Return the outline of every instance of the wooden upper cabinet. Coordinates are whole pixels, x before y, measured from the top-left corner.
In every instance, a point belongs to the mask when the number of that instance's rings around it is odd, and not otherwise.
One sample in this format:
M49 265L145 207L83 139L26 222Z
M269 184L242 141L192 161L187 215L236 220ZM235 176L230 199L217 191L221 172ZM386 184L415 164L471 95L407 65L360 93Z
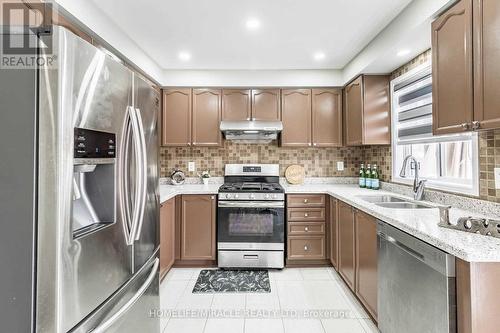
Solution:
M496 0L482 0L473 2L474 42L474 119L473 127L476 129L483 129L500 128L500 93L498 92L500 87L500 37L499 33L500 29L500 1ZM469 18L464 18L465 22L470 24Z
M374 318L377 319L378 269L378 261L377 230L377 222L375 218L363 212L357 211L355 215L356 229L356 294Z
M161 204L160 213L160 276L163 278L172 266L175 260L175 236L176 232L175 227L176 220L175 198L173 198Z
M193 116L192 125L192 142L193 146L220 146L222 143L222 134L220 130L222 96L221 90L213 89L193 89L193 101L192 112Z
M251 92L252 117L251 115L252 120L278 121L281 119L280 100L280 89L252 89Z
M339 241L338 250L338 266L339 272L353 292L355 289L355 225L353 208L349 205L339 201L338 204L338 237Z
M390 130L390 77L387 75L361 75L345 87L344 92L345 106L344 104L345 116L346 145L350 146L371 145L387 145L391 143Z
M281 134L281 146L294 146L303 147L312 145L311 128L311 89L283 89L281 99L282 107L282 112L283 130Z
M162 130L162 146L187 146L191 144L191 105L192 91L189 89L167 89L163 90Z
M449 9L432 23L432 46L433 106L433 133L436 135L461 132L471 129L473 119L473 70L472 15L472 0L461 0ZM499 43L495 41L495 46L491 46L497 48Z
M222 92L222 120L227 121L234 121L251 120L251 89L224 89Z
M334 268L338 268L338 200L330 196L329 201L330 206L329 213L329 237L330 243L329 241L330 249L330 261Z
M181 260L215 260L216 256L216 235L215 231L216 225L216 201L214 195L182 195L181 204L182 208L181 215Z
M342 146L342 94L341 90L332 88L333 89L312 89L312 140L313 146L324 147L335 147Z
M363 77L361 76L346 86L344 91L345 97L345 107L346 129L345 127L346 135L346 145L351 146L362 145L363 141L363 114Z

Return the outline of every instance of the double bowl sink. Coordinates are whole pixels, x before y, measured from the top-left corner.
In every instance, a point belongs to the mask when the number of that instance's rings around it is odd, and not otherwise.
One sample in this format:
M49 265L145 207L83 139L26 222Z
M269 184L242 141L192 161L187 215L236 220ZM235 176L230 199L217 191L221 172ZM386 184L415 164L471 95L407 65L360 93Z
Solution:
M436 208L435 206L429 205L421 202L409 200L394 196L390 195L360 195L356 197L367 202L372 203L378 206L386 208L401 209L423 209Z

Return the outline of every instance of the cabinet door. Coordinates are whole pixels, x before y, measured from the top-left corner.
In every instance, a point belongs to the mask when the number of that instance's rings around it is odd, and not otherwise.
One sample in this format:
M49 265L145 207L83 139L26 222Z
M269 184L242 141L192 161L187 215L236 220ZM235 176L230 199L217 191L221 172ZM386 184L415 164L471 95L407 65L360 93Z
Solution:
M278 121L281 119L280 102L280 89L252 89L252 120Z
M161 204L160 213L160 276L163 277L173 265L175 258L175 197Z
M352 290L355 290L355 232L354 213L352 207L342 202L339 202L338 207L338 217L339 247L338 260L339 272Z
M340 89L312 89L312 138L313 146L324 147L335 147L342 146L342 94Z
M162 146L187 146L191 144L191 109L192 93L191 89L165 89L163 92L162 127Z
M363 78L362 75L346 86L344 91L345 97L346 139L346 144L349 146L358 146L363 144Z
M213 89L193 89L193 108L192 137L192 146L220 146L222 143L222 135L220 130L221 112L221 91Z
M338 207L338 203L337 199L331 197L329 202L330 206L329 214L329 233L330 255L330 260L333 266L337 269L338 267L338 213L337 209Z
M357 211L356 214L356 275L356 294L374 318L377 319L377 288L378 264L377 229L377 223L375 218L362 212Z
M211 195L182 195L181 232L181 260L215 260L216 244L215 223L216 205L215 196Z
M363 75L363 124L362 128L363 132L363 145L391 145L391 140L390 129L391 125L390 92L390 76L386 75Z
M311 129L311 89L287 89L282 91L282 112L283 130L281 134L281 146L312 146Z
M432 54L433 58L432 65L433 87L432 91L433 97L433 133L436 135L461 132L469 130L473 119L473 69L472 58L473 54L472 47L472 0L461 0L432 23Z
M500 95L497 90L500 86L500 64L498 60L500 59L500 19L500 2L497 0L482 0L480 1L475 1L473 10L474 16L474 65L475 69L474 76L475 91L474 100L474 112L475 128L482 129L487 129L500 128Z
M251 89L224 89L222 93L222 120L227 121L235 121L250 120L251 116Z

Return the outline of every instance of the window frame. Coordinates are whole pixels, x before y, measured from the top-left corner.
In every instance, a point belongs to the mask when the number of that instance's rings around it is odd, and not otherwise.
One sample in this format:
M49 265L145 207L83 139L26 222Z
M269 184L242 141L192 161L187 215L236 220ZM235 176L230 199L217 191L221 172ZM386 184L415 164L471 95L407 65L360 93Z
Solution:
M415 139L415 144L452 142L461 141L466 141L470 140L472 145L472 186L459 184L451 181L446 181L445 177L432 179L422 178L427 180L426 187L432 189L443 191L468 195L478 197L479 195L479 142L477 132L469 132L462 134L455 134L438 136L421 140ZM397 151L398 146L403 146L403 144L397 144L397 113L396 106L398 105L394 90L395 86L409 77L414 75L426 69L431 66L431 61L422 64L402 75L390 81L391 107L391 133L392 169L391 182L406 185L413 185L413 177L403 178L399 176L400 170L396 167L399 161ZM439 162L442 163L442 151L439 154ZM412 144L411 141L405 144Z

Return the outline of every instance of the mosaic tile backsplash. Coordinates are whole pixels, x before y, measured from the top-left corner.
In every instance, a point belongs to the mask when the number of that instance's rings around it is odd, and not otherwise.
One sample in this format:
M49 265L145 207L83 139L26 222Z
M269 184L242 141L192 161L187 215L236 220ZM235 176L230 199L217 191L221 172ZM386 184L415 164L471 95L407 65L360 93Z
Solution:
M293 164L303 165L307 177L333 177L337 176L350 177L357 175L359 166L363 159L363 151L359 148L354 147L330 148L295 148L279 147L276 141L269 144L240 144L225 140L223 147L177 147L173 148L162 147L160 152L161 158L160 171L162 177L167 177L174 168L178 168L184 171L188 177L196 176L199 171L210 170L212 176L224 176L224 165L230 163L271 163L280 164L280 175L283 176L287 167ZM197 172L187 172L188 161L195 161ZM344 171L337 171L337 161L344 161L345 167Z

